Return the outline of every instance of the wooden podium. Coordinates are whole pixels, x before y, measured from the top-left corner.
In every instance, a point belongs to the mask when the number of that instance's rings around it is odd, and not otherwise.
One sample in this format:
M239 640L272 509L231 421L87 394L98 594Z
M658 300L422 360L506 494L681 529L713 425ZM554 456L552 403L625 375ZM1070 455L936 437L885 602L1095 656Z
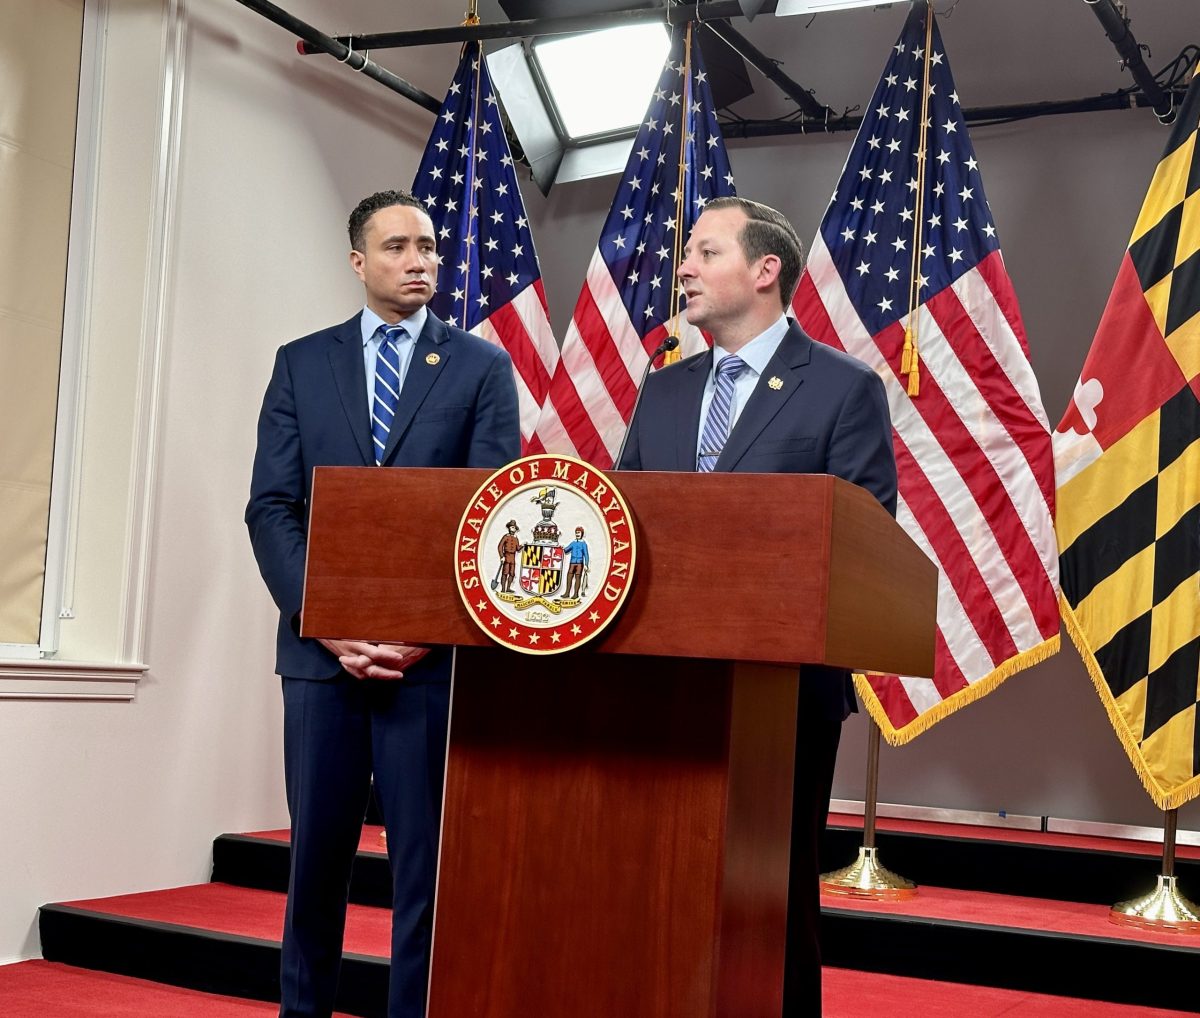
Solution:
M428 1015L439 1018L780 1018L798 664L816 663L916 675L933 674L937 569L867 492L829 476L661 473L613 473L635 522L639 547L634 583L620 616L598 640L565 655L530 657L494 645L469 617L453 582L454 536L462 512L488 470L317 468L313 486L303 636L457 645Z

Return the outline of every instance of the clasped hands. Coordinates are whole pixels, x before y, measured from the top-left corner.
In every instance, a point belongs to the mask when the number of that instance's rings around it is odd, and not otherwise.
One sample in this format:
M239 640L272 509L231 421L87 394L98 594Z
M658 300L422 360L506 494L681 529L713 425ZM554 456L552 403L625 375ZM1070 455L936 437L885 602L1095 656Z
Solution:
M362 641L319 639L320 643L338 658L341 665L347 673L358 679L387 679L394 680L404 678L405 670L415 664L429 652L429 648L396 643L374 643Z

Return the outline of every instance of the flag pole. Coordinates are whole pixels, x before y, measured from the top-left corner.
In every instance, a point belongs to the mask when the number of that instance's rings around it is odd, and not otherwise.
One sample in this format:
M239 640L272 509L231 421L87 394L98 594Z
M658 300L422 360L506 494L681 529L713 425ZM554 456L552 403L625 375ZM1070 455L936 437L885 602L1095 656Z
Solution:
M678 339L679 335L680 297L681 288L677 273L682 259L682 250L685 244L684 225L687 150L690 142L689 133L689 106L691 99L691 67L692 21L686 24L682 58L683 76L680 128L680 153L675 195L676 203L676 224L671 271L671 300L669 309L671 328L670 335ZM680 360L682 356L678 346L662 355L662 365L666 366Z
M881 731L873 719L869 723L867 772L864 811L863 844L859 847L857 859L848 866L820 876L820 888L823 893L876 901L897 901L911 899L919 893L915 883L889 870L880 863L875 839L876 829Z
M911 398L919 395L919 366L918 325L922 280L921 265L925 185L927 161L928 111L931 88L932 31L934 14L931 6L926 2L925 13L925 38L922 98L916 157L916 191L914 203L913 244L909 284L909 305L900 373L907 375L907 393Z
M1157 878L1154 890L1139 897L1115 904L1110 910L1109 919L1115 924L1159 931L1195 935L1200 933L1200 909L1178 890L1175 862L1178 817L1176 809L1164 810L1164 841L1161 873Z

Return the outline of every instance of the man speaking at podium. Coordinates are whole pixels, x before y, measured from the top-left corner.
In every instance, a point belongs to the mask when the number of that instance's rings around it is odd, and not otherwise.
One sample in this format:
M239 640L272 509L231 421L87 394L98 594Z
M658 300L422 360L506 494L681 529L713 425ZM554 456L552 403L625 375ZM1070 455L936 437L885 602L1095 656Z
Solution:
M801 274L803 254L799 239L787 219L774 209L745 199L728 197L710 201L694 226L678 270L689 322L712 335L713 349L649 375L619 465L620 469L811 473L835 475L865 488L895 515L897 484L890 419L883 382L869 367L846 354L812 341L785 313ZM849 672L823 666L805 666L800 675L783 1017L804 1018L821 1015L818 844L826 823L841 722L855 707ZM799 558L803 549L786 550Z
M350 215L351 266L365 287L365 307L348 321L281 347L262 406L246 520L261 573L280 611L276 663L283 684L285 773L291 828L291 867L281 966L281 1016L328 1016L333 1010L341 956L351 866L358 846L373 774L386 829L393 884L393 910L389 1018L420 1018L424 1016L449 694L451 650L298 637L306 554L308 506L313 466L498 467L520 456L518 404L510 359L504 351L441 321L425 308L434 294L438 262L434 227L421 202L405 192L385 191L363 199ZM400 511L395 519L381 519L374 540L387 541L405 523Z

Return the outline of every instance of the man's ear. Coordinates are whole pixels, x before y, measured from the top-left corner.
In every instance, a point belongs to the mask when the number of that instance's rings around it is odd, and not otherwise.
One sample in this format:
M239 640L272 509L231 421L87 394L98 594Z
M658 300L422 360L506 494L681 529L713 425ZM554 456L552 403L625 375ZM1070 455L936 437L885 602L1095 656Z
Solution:
M365 260L364 255L360 252L352 249L349 253L349 259L351 267L360 280L363 278L363 264Z
M760 265L755 277L755 289L759 292L764 292L778 286L781 267L781 260L776 254L766 254L760 261Z

